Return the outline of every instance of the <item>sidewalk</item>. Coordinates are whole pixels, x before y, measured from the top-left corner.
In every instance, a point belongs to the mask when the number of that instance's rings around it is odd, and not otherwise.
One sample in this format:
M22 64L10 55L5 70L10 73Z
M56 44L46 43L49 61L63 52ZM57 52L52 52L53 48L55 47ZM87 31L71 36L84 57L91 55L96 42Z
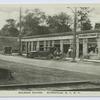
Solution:
M13 62L26 64L38 66L36 67L44 67L58 69L63 70L67 70L77 72L85 73L89 74L100 75L100 64L94 63L86 63L82 61L74 62L76 63L68 61L64 61L56 60L58 61L54 60L44 60L34 59L26 58L18 56L14 56L0 55L0 59L2 60L9 61ZM94 59L93 61L95 61ZM99 62L98 60L97 62ZM23 67L22 65L21 67Z
M100 63L100 60L88 59L81 59L81 60L77 58L76 57L76 61L80 61L87 62ZM70 60L71 62L72 58L65 58L65 60Z

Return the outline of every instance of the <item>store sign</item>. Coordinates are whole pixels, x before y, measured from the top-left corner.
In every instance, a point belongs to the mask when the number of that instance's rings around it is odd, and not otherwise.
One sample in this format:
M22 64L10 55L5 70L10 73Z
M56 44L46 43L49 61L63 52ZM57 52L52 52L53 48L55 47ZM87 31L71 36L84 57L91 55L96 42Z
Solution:
M79 38L90 38L97 37L99 35L96 33L88 33L86 34L79 34Z

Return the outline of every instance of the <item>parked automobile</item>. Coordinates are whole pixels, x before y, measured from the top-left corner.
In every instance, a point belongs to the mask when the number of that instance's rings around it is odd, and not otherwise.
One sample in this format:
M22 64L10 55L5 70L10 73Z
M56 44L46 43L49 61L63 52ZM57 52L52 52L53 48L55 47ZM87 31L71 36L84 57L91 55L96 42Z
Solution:
M27 53L27 57L32 58L37 58L38 57L39 58L44 57L49 59L53 56L52 55L50 51L29 51L31 52Z
M4 47L4 54L11 54L12 52L12 47L6 46L8 47Z
M27 53L27 57L32 58L37 58L35 57L42 58L43 58L43 57L47 59L57 58L61 59L59 58L62 58L62 54L58 49L54 47L50 47L49 50L45 51L31 51Z

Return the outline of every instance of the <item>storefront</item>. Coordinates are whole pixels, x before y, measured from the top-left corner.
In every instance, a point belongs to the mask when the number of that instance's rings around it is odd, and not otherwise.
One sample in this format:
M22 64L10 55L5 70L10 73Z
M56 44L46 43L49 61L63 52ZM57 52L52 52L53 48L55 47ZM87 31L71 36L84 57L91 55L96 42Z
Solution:
M98 42L99 37L99 33L83 33L85 34L80 34L79 37L79 57L82 56L84 57L89 56L89 58L93 58L93 60L96 56L97 58L95 59L98 59L99 55L98 50L99 50L98 45L100 45Z
M72 33L65 33L63 34L43 35L40 36L40 35L32 37L23 37L22 40L22 48L25 48L21 50L25 50L23 52L24 54L26 50L26 53L32 51L45 51L49 50L50 47L54 47L60 51L64 54L67 55L68 53L69 48L72 48L73 42L73 37ZM98 60L100 53L100 36L99 34L100 32L96 32L92 31L91 32L77 33L76 38L76 57L80 58L79 57L91 56L91 58L95 56Z

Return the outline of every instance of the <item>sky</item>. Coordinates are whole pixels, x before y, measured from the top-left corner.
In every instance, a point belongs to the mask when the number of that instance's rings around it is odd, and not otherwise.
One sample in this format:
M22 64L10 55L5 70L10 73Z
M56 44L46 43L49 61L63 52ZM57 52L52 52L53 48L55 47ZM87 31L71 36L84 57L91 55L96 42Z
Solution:
M4 4L0 5L0 29L6 24L6 20L10 18L12 18L16 20L17 22L19 19L19 10L21 6L22 10L22 15L26 14L25 13L25 10L28 9L33 9L38 8L45 12L45 13L49 15L53 15L61 12L64 12L72 16L73 16L73 14L71 10L66 7L71 7L73 10L73 7L82 7L80 6L91 7L89 8L93 9L89 15L89 17L91 21L91 22L93 25L93 27L95 23L99 23L100 21L100 7L99 7L100 5L83 5L81 4L75 5L59 4L36 4L32 5L34 4L26 5L28 4L24 5L15 4L11 4L7 5L9 4L3 5Z

